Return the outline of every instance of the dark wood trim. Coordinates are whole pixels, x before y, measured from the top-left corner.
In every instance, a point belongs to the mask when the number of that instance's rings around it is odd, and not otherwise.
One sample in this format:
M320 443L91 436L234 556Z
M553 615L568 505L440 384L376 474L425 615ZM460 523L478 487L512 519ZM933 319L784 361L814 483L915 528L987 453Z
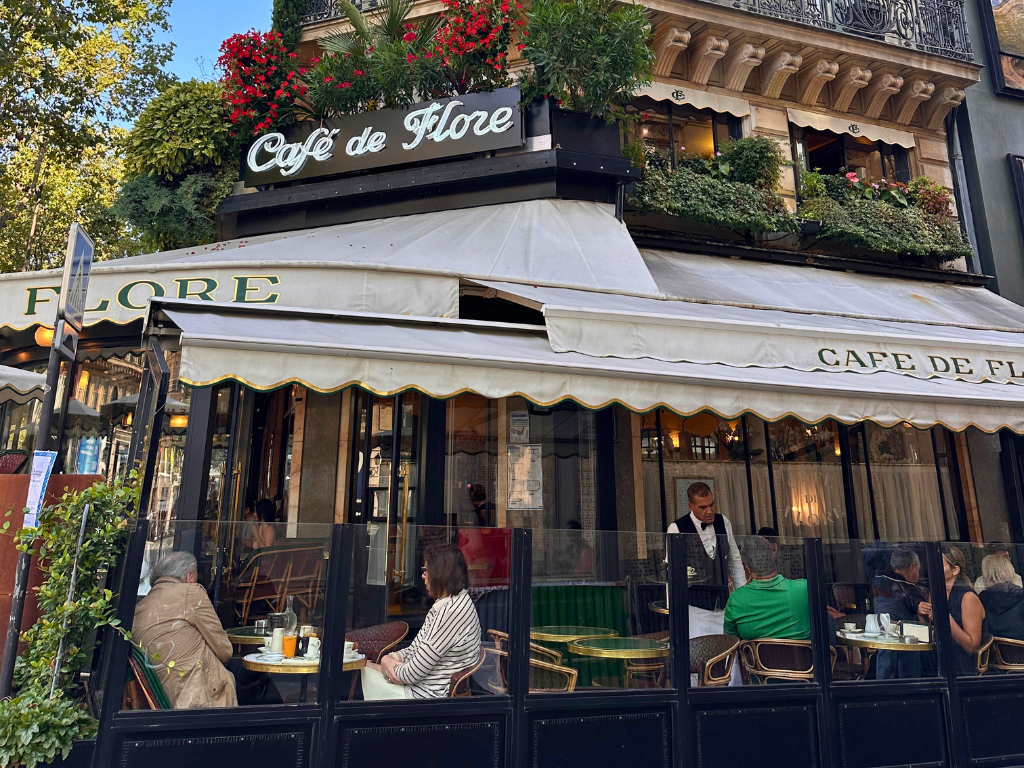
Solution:
M661 508L661 515L663 531L667 531L669 523L667 516L667 496L665 480L663 449L663 440L661 418L661 408L655 410L655 424L658 442L658 461L659 485Z
M838 437L840 450L841 470L844 488L844 498L846 509L846 517L848 537L851 541L859 538L856 501L854 490L854 482L850 444L850 430L848 426L840 422L836 422L838 429Z
M1000 445L1000 456L1005 490L1008 504L1010 536L1012 543L1024 543L1024 492L1020 470L1020 458L1018 453L1016 435L1006 428L999 431Z
M741 419L743 432L745 468L747 483L748 506L750 526L750 532L753 534L757 532L755 503L752 485L751 450L749 442L749 434L747 422L747 414L742 414Z
M769 487L771 501L772 523L772 527L778 532L779 527L774 472L774 462L772 456L770 428L770 423L762 419L762 423L764 428Z

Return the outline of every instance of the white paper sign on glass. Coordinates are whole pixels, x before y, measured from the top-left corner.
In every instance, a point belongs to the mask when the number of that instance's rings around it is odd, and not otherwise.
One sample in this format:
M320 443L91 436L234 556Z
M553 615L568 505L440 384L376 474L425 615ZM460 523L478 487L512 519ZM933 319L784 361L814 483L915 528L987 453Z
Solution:
M543 508L543 485L542 446L538 444L529 444L525 445L507 445L508 483L507 509L512 510L534 510Z
M509 414L509 443L522 444L529 443L530 438L529 411L511 411Z
M36 527L39 512L41 508L46 488L54 466L55 460L57 455L55 451L34 451L28 494L26 502L26 510L23 527Z

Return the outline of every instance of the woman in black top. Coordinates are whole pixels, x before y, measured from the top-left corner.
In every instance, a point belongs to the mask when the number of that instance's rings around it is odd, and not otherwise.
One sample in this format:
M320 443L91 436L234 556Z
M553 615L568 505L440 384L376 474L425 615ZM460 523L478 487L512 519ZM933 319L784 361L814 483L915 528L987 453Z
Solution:
M985 611L985 630L993 636L1020 640L1024 640L1024 590L1013 582L1015 572L1012 563L1007 557L993 554L986 557L983 561L983 570L988 572L988 587L979 595Z
M951 630L954 642L954 655L957 674L961 676L978 674L974 656L981 644L983 623L985 616L985 609L964 574L965 562L962 550L948 546L942 552Z

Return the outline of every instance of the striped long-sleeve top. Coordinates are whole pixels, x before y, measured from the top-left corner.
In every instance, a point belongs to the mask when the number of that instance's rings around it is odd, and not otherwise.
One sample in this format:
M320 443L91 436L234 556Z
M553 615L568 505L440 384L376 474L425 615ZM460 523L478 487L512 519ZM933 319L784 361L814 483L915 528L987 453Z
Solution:
M437 698L447 696L451 675L472 666L478 659L481 645L481 628L475 607L468 593L464 590L456 595L438 599L431 607L419 632L409 647L398 653L402 662L396 669L396 676L402 683L411 686L414 698Z

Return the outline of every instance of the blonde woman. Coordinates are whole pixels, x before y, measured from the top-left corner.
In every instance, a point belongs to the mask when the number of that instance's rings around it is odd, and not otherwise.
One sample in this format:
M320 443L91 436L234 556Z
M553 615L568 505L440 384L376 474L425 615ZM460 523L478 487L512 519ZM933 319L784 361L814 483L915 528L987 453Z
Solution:
M993 636L1019 640L1024 640L1024 589L1016 584L1013 579L1016 574L1008 558L998 554L985 557L982 563L983 576L990 584L980 596L981 602L985 610L985 630Z

